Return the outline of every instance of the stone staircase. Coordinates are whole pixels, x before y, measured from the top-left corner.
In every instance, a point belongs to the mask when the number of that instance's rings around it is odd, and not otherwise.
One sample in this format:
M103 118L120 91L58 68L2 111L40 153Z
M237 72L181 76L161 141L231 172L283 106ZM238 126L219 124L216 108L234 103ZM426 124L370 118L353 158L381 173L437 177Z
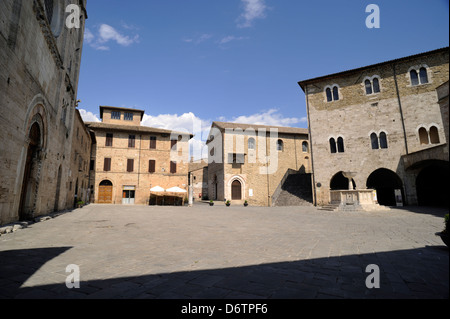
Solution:
M328 211L337 211L339 207L339 205L337 204L328 204L323 206L322 206L318 208L319 210Z
M311 174L300 173L293 171L295 172L288 172L282 182L281 186L274 194L272 198L272 206L305 206L312 205L313 200L312 193Z

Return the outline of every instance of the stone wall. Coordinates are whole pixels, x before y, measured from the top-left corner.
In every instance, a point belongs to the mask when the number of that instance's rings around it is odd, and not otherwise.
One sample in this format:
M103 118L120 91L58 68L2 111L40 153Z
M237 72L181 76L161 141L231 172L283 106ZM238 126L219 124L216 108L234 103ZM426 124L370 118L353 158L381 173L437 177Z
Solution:
M63 201L55 205L55 194L59 193L61 198L66 198L70 165L73 125L77 96L78 79L86 14L84 1L82 1L81 29L69 29L64 26L65 8L71 1L56 1L52 21L48 21L44 1L2 0L0 4L0 88L0 175L2 180L0 190L0 224L31 218L52 212L56 207L65 209ZM58 184L58 170L61 166L61 182Z

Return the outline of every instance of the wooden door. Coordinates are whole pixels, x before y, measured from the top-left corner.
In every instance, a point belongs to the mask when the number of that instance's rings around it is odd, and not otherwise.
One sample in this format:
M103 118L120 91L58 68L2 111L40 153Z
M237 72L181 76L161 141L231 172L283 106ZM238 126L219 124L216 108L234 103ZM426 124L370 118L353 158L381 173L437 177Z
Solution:
M234 180L232 184L232 200L241 200L242 198L242 186L241 184L238 180Z
M112 194L113 186L111 185L101 185L99 186L98 203L109 204L113 203L112 202Z

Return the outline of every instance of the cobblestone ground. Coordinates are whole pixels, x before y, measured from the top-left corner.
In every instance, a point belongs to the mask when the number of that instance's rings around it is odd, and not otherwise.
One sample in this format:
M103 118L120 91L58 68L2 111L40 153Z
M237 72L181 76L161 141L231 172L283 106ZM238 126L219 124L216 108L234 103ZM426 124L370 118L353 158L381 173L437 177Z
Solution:
M312 207L279 207L275 208L210 206L197 203L194 207L161 207L90 205L0 236L0 298L80 298L245 299L272 298L276 299L335 298L449 298L449 250L435 233L443 229L443 217L447 210L413 207L380 212L325 212ZM71 264L78 265L80 272L80 288L67 289L66 284L66 267ZM370 263L379 267L380 288L367 288L366 279L376 274L365 271Z

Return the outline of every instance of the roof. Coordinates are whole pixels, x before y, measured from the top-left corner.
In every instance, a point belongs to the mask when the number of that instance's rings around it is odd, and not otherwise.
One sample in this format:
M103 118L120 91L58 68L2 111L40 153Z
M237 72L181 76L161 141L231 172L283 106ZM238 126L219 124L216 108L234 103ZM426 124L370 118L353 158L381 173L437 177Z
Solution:
M300 81L298 83L304 92L307 84L308 84L340 76L344 76L363 71L363 70L382 66L393 63L398 62L404 61L409 59L418 58L424 56L441 52L448 51L449 47L442 48L417 54L405 57L395 59L391 60L358 68L347 70L332 74L322 76L306 80Z
M109 109L113 110L129 112L140 113L141 117L141 122L142 120L145 112L144 110L121 107L105 106L100 106L100 118L103 119L103 110L105 109Z
M85 125L89 128L93 130L100 130L123 131L127 132L146 133L151 133L168 134L187 135L191 138L195 135L185 132L181 132L163 129L150 127L146 126L139 126L121 125L113 124L98 122L86 122Z
M224 129L228 128L233 129L240 129L245 130L251 128L249 129L254 129L256 131L259 129L269 129L273 128L278 129L278 133L289 134L308 134L308 129L304 128L289 127L279 126L268 125L248 124L239 123L223 122L213 122L212 125L217 127L220 129Z

